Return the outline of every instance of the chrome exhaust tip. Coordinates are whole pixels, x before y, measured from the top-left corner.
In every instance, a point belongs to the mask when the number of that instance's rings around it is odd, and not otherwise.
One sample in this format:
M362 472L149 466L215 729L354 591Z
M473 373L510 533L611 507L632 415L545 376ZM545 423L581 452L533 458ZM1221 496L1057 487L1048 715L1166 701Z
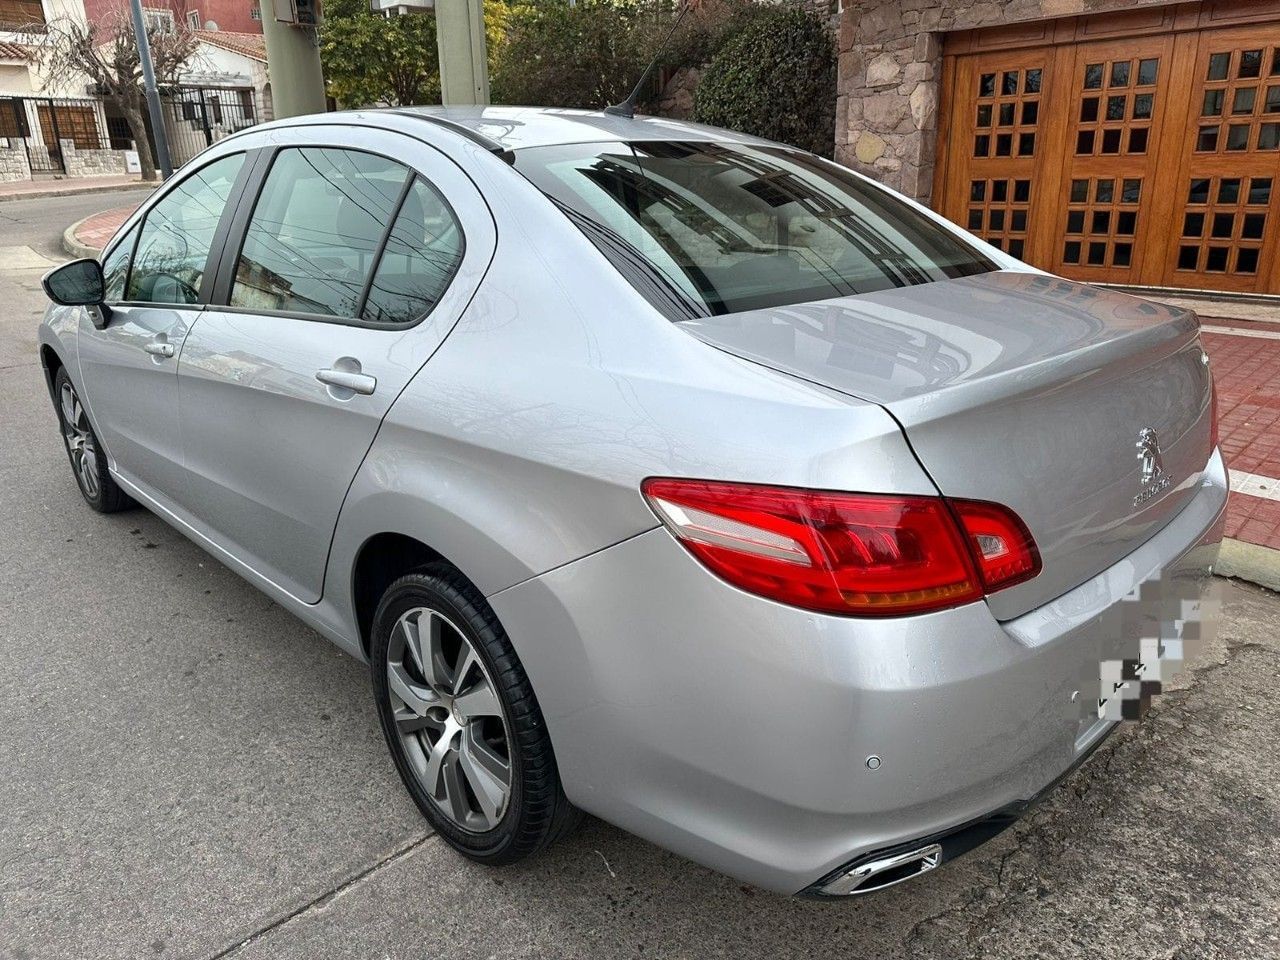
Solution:
M940 844L934 843L914 850L865 862L837 876L817 889L817 893L824 896L849 896L874 892L912 879L937 867L942 861L942 848Z

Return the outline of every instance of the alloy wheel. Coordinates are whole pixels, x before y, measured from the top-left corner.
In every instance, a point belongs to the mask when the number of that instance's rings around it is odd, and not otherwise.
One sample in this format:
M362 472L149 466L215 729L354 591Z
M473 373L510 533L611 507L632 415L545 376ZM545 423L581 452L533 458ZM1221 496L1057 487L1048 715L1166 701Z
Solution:
M387 657L387 680L396 729L415 775L437 808L461 829L477 833L492 830L502 819L511 797L512 769L509 732L502 705L484 662L467 636L441 612L418 606L400 616L389 638Z
M94 501L100 494L99 467L98 452L95 439L83 407L70 381L62 383L59 397L63 434L77 480L86 497Z

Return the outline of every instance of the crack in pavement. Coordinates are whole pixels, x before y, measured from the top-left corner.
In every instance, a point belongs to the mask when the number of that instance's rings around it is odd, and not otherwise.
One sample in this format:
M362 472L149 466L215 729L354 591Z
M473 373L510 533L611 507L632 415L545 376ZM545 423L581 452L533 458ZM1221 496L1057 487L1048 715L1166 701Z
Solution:
M392 865L419 848L437 835L433 831L409 842L367 867L361 870L304 904L279 916L258 928L239 941L215 953L208 955L204 960L222 960L235 954L271 933L313 912L323 910L338 897L362 884L384 868Z
M912 951L932 956L931 949L938 946L934 936L953 944L963 943L956 955L983 956L982 940L991 934L1002 915L1029 896L1039 899L1049 892L1041 883L1043 864L1061 863L1078 834L1082 817L1098 822L1115 797L1105 795L1136 780L1145 759L1169 728L1169 721L1196 717L1197 707L1190 702L1201 692L1205 679L1237 663L1242 653L1260 652L1270 660L1280 660L1280 653L1266 645L1247 640L1227 641L1224 658L1193 668L1189 685L1167 692L1142 725L1127 724L1100 747L1097 753L1062 785L1068 791L1045 799L1007 833L1014 845L1002 854L993 870L994 882L971 887L958 903L924 917L914 923L902 942ZM1112 776L1112 764L1122 756L1130 773L1118 784ZM1176 956L1195 945L1182 943L1169 956Z

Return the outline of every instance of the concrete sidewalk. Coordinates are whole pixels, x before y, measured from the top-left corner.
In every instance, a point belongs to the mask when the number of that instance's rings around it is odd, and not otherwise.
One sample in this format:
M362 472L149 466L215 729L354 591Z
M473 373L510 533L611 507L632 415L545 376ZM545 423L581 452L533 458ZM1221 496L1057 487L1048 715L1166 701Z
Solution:
M142 181L138 174L116 176L39 179L0 183L0 202L92 193L102 191L116 191L124 189L153 189L159 183Z

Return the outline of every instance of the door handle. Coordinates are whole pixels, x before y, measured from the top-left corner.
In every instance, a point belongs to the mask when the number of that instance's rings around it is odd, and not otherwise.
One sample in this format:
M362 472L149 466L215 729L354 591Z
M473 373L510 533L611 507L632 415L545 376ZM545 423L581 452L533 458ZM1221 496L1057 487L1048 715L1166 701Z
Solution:
M174 356L175 350L172 344L161 341L150 341L144 345L144 350L150 354L164 358L170 358Z
M376 377L365 374L341 369L327 368L319 371L315 374L317 380L330 386L364 395L370 395L374 393L377 383Z

